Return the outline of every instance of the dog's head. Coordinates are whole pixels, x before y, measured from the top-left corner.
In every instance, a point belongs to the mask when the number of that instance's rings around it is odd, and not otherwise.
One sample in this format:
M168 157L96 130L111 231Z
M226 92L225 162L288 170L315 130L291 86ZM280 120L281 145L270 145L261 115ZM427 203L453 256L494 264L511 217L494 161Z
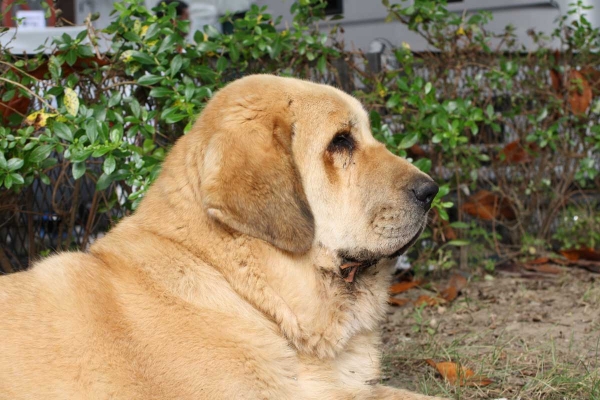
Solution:
M438 187L429 177L405 160L394 155L372 137L367 113L356 99L332 87L294 79L262 75L254 75L233 82L217 93L204 110L197 125L207 137L201 170L201 190L203 205L208 215L235 230L266 241L287 252L298 253L306 252L317 243L347 259L361 262L396 256L407 249L420 234L426 222L426 216Z

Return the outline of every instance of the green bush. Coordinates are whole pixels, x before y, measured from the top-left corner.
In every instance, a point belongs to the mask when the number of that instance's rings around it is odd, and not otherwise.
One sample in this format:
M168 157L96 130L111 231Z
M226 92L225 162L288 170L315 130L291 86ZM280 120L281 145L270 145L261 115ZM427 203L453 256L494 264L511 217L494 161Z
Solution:
M224 36L211 27L193 34L194 44L188 44L180 34L188 31L188 22L177 21L173 5L159 18L143 6L142 0L125 0L114 5L118 18L102 33L90 28L75 38L64 36L54 42L54 55L22 59L0 48L2 124L0 128L0 201L17 201L7 193L23 193L38 181L52 188L68 185L76 188L83 176L96 184L92 216L120 207L132 211L157 175L167 150L178 137L186 133L212 93L229 81L249 73L262 72L301 77L334 84L356 95L370 109L373 133L394 153L408 158L442 185L435 202L432 223L411 255L417 264L450 267L457 261L453 249L470 245L473 251L462 251L460 261L481 264L492 255L503 258L521 247L523 238L533 236L549 246L563 208L578 202L583 197L600 195L598 170L600 139L598 91L600 87L598 64L599 32L590 26L581 1L572 7L573 20L561 19L551 37L561 40L561 53L547 47L543 35L531 33L538 47L529 53L518 43L510 26L500 35L485 30L492 16L484 12L465 15L447 12L443 1L423 0L412 5L383 3L389 8L389 20L398 20L425 38L433 51L413 53L408 43L394 50L392 63L374 71L364 53L345 50L339 28L335 27L327 35L316 28L325 18L323 0L302 0L292 4L293 26L287 30L263 7L253 6L244 19L234 21L234 34ZM72 230L77 197L74 193L70 208L61 210L66 225ZM112 36L111 52L101 55L96 44L100 35ZM69 235L60 246L67 247L86 246ZM568 245L558 240L556 247ZM93 221L85 229L94 229Z

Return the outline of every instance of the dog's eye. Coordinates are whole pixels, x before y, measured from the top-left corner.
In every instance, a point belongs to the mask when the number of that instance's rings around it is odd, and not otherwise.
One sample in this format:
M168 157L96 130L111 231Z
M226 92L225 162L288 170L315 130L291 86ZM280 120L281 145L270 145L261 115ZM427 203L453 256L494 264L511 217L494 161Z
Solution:
M349 132L343 132L345 133L340 133L335 136L330 143L327 150L331 152L350 151L354 150L355 146L355 142L353 138Z

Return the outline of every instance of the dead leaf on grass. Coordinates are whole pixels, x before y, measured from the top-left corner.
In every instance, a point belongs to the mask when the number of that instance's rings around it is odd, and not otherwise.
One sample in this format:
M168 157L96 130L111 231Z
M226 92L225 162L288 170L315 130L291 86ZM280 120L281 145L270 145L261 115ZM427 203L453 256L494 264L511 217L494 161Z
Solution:
M458 290L456 287L450 286L440 292L440 295L445 301L450 302L454 301L458 296Z
M453 362L436 362L431 359L427 359L426 362L437 370L440 375L450 384L460 386L486 386L494 382L487 377L477 376L472 370Z
M466 278L461 275L457 274L453 274L450 279L448 287L440 292L440 295L445 301L450 302L454 301L457 298L460 291L466 287L468 282Z
M445 300L441 298L434 298L427 295L420 295L414 303L416 307L417 306L423 305L430 306L435 306L445 302Z
M388 289L389 293L393 295L402 293L411 289L421 284L423 282L420 280L414 280L416 281L412 281L400 282L393 285Z
M409 299L390 297L388 298L388 302L390 305L397 306L403 306L409 303L410 301Z
M577 261L581 259L585 260L596 261L600 261L600 251L590 248L584 248L580 249L569 249L560 251L560 253L570 261Z
M450 281L449 286L454 287L459 291L460 291L466 287L468 283L468 281L464 276L457 274L453 274L450 279Z
M563 268L562 268L555 264L550 262L551 260L547 257L541 257L534 260L527 262L522 266L527 270L532 271L549 274L560 274L564 272Z
M540 257L538 258L528 262L528 264L534 265L539 264L545 264L551 261L550 260L548 257Z

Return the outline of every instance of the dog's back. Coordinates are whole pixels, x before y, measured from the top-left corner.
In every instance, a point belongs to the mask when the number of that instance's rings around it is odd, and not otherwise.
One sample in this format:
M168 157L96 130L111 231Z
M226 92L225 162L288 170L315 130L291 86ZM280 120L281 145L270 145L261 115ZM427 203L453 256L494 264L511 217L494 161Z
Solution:
M20 398L33 390L39 398L67 398L78 397L77 382L85 378L84 371L75 369L75 365L94 366L101 353L94 347L103 345L98 341L102 334L101 320L115 311L116 304L111 299L111 287L101 263L94 257L80 253L65 253L42 260L29 270L0 278L0 398Z
M254 374L276 376L295 364L289 360L294 357L286 342L276 335L276 328L257 314L250 312L237 295L230 296L225 282L215 276L206 275L205 289L206 303L195 307L165 293L164 288L146 286L155 284L137 271L135 257L127 252L139 252L134 244L116 244L123 237L118 233L138 231L134 224L124 224L99 242L100 248L111 247L114 251L107 253L97 252L110 260L109 265L95 254L65 253L48 258L34 265L30 270L0 277L0 399L104 399L257 398ZM180 256L167 246L155 245L156 252L173 254L172 262ZM149 263L152 255L147 252L139 259ZM123 254L131 262L126 266L120 262ZM225 303L226 310L218 310L218 300ZM141 242L153 243L152 234ZM253 354L253 360L246 360L247 354ZM228 385L222 387L226 376ZM294 373L288 370L289 380ZM244 356L236 361L237 354ZM275 380L266 385L276 385Z

